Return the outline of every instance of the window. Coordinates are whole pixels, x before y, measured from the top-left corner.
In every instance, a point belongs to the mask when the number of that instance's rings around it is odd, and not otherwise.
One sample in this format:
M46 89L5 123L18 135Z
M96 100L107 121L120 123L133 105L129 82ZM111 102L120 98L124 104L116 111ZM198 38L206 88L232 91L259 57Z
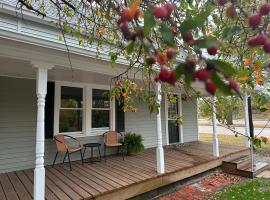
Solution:
M107 90L96 89L92 89L92 117L91 115L92 123L92 127L93 129L97 128L102 129L109 129L110 125L110 99Z
M109 130L110 128L114 128L115 114L115 108L110 104L112 104L111 100L109 96L109 90L103 86L86 84L80 83L72 83L72 87L69 82L59 82L55 82L54 109L54 114L53 133L55 134L62 133L71 135L74 137L80 137L103 134L104 132Z
M178 107L177 103L172 104L170 103L169 102L168 109L168 119L175 119L175 118L177 115Z
M61 133L66 132L82 132L82 128L83 104L83 88L69 87L65 86L61 86L61 98L59 116L60 116L59 121L59 130Z

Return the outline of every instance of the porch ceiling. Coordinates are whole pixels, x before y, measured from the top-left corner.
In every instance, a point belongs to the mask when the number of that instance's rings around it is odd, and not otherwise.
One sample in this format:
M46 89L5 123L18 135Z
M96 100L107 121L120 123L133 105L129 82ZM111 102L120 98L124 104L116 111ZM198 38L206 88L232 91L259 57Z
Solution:
M88 83L96 84L109 85L111 80L112 76L97 73L93 72L79 70L77 69L73 69L60 66L55 66L54 68L48 71L48 80L55 81L68 81ZM23 78L36 79L36 69L32 67L31 63L27 61L24 61L15 59L0 57L0 61L1 65L0 70L0 76L7 76L12 77Z
M71 70L69 60L66 52L56 50L15 41L7 40L9 39L0 38L0 61L1 65L0 70L0 75L6 76L26 78L31 78L35 79L36 75L35 70L31 65L31 61L39 61L46 62L49 64L53 64L55 67L48 72L49 77L47 78L50 80L71 81L72 80L75 82L82 82L100 84L104 84L109 85L112 77L118 75L126 70L127 66L117 64L113 69L108 62L84 56L70 54L70 58L72 63L73 70ZM208 95L205 91L203 84L199 82L195 82L191 84L195 90L200 92L204 96ZM140 78L142 74L137 73L136 77Z

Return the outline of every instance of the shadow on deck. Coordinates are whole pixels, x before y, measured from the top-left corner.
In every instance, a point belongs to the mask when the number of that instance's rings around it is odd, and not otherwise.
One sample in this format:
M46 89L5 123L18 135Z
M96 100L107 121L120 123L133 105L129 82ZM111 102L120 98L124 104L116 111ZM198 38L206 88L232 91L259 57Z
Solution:
M46 166L46 200L68 200L91 199L106 199L110 200L117 199L117 200L129 198L155 189L195 175L212 169L221 165L223 160L227 160L234 159L249 152L246 148L227 145L220 145L220 157L216 158L212 156L212 143L192 142L179 146L167 146L164 148L165 160L165 166L166 172L162 175L156 174L156 161L154 148L148 149L136 156L127 156L124 162L121 157L114 156L108 157L107 162L103 161L98 163L86 163L82 166L80 161L72 162L72 166L73 170L69 172L69 168L67 164L57 164L54 169L50 166ZM29 169L10 173L0 174L0 200L31 200L33 197L33 170Z

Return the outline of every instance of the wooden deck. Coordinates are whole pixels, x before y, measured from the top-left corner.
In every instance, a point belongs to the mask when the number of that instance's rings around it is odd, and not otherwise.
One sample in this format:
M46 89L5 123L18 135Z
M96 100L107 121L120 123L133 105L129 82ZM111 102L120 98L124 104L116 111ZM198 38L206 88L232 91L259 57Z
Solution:
M91 199L117 199L117 200L129 198L177 181L203 172L221 165L223 160L234 159L241 155L248 153L248 150L240 147L220 145L221 158L214 158L212 155L212 143L192 142L176 148L172 146L165 147L165 152L166 173L162 175L156 174L156 168L155 149L147 149L144 153L134 156L129 156L123 161L121 157L114 156L108 157L107 162L103 161L99 163L92 164L88 163L82 166L80 162L72 162L73 171L69 171L68 164L62 164L56 165L54 169L50 166L46 166L46 200L68 200ZM4 174L0 174L0 200L31 200L33 197L33 170L24 170Z

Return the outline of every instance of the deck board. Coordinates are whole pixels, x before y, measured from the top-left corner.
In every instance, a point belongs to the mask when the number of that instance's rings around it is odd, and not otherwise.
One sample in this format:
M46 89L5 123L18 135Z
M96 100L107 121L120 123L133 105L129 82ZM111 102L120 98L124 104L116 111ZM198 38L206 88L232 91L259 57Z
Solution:
M156 169L156 151L154 148L145 150L143 153L133 156L126 156L124 162L121 156L107 156L107 162L103 161L95 163L86 163L83 165L78 161L72 162L72 172L67 164L57 164L54 169L50 166L46 166L46 200L74 200L87 199L118 200L125 199L174 182L202 172L221 165L222 160L241 155L249 151L243 147L238 147L227 145L220 145L220 158L216 158L212 156L212 143L192 142L179 147L167 146L164 148L165 162L165 174L161 175L157 174ZM33 183L34 173L32 169L20 171L3 174L0 174L0 200L31 200L33 197Z
M7 174L0 174L0 178L1 184L2 186L7 200L19 200L19 198L14 188L13 187L13 186L9 179Z
M6 198L2 185L0 181L0 199L5 200L6 200Z
M19 199L24 200L31 200L32 198L31 196L25 188L21 181L20 180L17 176L16 173L9 173L7 174L17 194L19 198Z
M53 177L54 175L56 179L61 179L63 182L65 184L71 188L73 189L73 191L83 198L93 197L92 196L92 195L87 192L72 180L71 180L63 174L58 171L55 169L51 168L47 168L47 171L51 172Z
M73 181L73 182L77 184L87 192L91 195L88 196L92 196L101 193L92 186L91 187L91 182L89 185L89 181L87 178L85 183L83 180L86 180L84 179L82 180L78 177L80 176L77 176L72 173L64 173L62 168L59 166L55 166L55 169L59 171L59 173L61 173L68 178Z
M70 198L66 198L65 194L62 195L62 191L57 188L54 188L54 183L53 183L49 180L46 179L46 181L45 196L46 200L57 200L61 199L56 196L58 195L64 199L68 199ZM32 187L33 186L34 174L33 170L24 170L23 172L32 183ZM52 190L50 189L51 187L52 185ZM55 192L55 193L53 192L54 190Z
M24 173L23 171L19 171L15 173L20 180L23 185L28 192L33 199L33 185L32 183L27 177Z

